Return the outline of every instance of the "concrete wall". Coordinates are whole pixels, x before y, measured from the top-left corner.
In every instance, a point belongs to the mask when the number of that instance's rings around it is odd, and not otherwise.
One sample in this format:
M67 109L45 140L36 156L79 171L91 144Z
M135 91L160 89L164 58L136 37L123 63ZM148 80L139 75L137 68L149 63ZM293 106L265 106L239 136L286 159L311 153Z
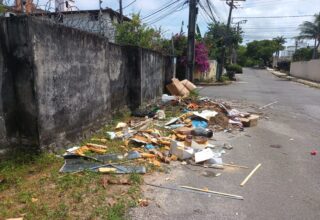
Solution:
M320 59L316 60L307 61L297 62L292 62L290 68L290 75L300 78L317 82L320 82Z
M215 81L216 77L217 67L217 61L215 60L209 60L209 62L210 68L208 72L202 73L198 71L194 73L194 79L201 81L206 80L210 80Z
M0 19L0 30L1 47L0 60L4 61L0 68L0 85L2 89L0 95L0 139L2 134L7 139L17 139L18 144L35 145L40 147L53 149L78 140L85 134L100 127L111 117L113 112L124 109L124 105L134 109L144 102L150 101L162 94L163 82L173 73L165 64L166 57L156 52L130 46L121 46L109 43L107 39L94 34L47 22L37 18L19 17ZM4 124L1 119L5 115ZM3 123L5 128L1 130ZM6 105L6 109L1 108Z

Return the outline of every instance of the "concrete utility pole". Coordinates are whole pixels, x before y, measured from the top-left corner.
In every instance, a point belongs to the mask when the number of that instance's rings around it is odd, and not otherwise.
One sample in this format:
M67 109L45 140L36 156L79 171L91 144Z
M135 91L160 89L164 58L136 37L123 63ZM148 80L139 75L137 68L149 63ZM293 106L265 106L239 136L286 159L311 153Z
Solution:
M123 23L123 11L122 0L119 0L120 16L120 23Z
M188 33L188 37L187 56L187 64L186 79L193 81L194 62L195 54L195 37L196 19L198 11L197 5L198 1L199 0L189 0L189 16Z
M237 52L234 46L235 46L233 43L232 47L230 59L232 63L237 63ZM248 21L246 20L243 20L239 21L235 23L233 23L237 25L236 32L237 30L237 35L241 34L240 33L240 24L244 24Z
M229 13L227 25L227 28L229 31L230 27L232 15L232 12L234 8L237 8L235 4L236 3L240 1L246 1L244 0L226 0L226 4L229 5L230 9L229 8ZM219 73L219 77L218 77L220 81L222 75L225 64L226 49L227 48L223 47L222 54L222 58L221 65ZM225 36L226 38L229 36Z

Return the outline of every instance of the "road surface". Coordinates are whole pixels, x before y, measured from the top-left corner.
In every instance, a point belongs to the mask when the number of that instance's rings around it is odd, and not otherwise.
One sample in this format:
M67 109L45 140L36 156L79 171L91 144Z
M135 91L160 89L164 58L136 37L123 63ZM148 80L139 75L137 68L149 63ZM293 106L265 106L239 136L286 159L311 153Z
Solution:
M253 176L244 187L238 186L251 170L229 168L222 171L210 169L211 171L223 173L218 177L206 177L202 175L204 168L184 166L180 164L174 165L168 173L146 176L146 182L168 186L186 185L201 188L205 187L212 190L241 195L245 199L242 201L219 197L214 195L210 196L144 186L144 197L151 199L148 207L133 209L130 214L132 219L193 219L208 220L217 219L284 220L288 219L307 220L320 220L320 154L315 156L310 155L311 150L316 149L320 152L320 90L296 83L278 78L265 70L244 69L244 75L238 75L239 81L228 86L214 87L206 87L201 90L200 95L229 100L235 100L250 106L262 106L276 101L278 102L261 110L265 115L256 127L247 129L242 134L232 135L224 138L219 135L217 139L226 140L234 146L233 150L229 151L223 157L224 162L232 162L253 168L261 162L262 166Z

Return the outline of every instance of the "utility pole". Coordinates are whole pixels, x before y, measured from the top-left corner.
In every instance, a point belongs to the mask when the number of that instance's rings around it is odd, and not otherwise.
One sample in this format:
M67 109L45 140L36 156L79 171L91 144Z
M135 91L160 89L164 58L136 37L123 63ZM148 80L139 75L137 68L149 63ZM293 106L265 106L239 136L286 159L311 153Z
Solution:
M235 46L233 43L232 47L230 59L232 63L237 63L237 52L234 46ZM236 24L237 26L236 31L238 36L240 33L240 24L244 24L248 21L246 20L243 20L239 21L233 24Z
M195 54L195 39L196 19L198 11L197 5L198 1L198 0L189 0L189 15L188 32L188 36L187 55L187 64L186 79L193 81L194 62Z
M227 30L231 29L230 28L231 20L232 16L232 12L234 8L237 8L235 4L233 3L237 3L239 1L246 1L244 0L226 0L226 4L229 5L230 9L229 8L229 13L227 25ZM222 59L220 69L218 76L218 79L221 80L221 78L225 64L226 49L227 48L223 47L222 52ZM229 36L225 36L226 39Z
M123 23L123 11L122 0L119 0L120 16L120 23Z

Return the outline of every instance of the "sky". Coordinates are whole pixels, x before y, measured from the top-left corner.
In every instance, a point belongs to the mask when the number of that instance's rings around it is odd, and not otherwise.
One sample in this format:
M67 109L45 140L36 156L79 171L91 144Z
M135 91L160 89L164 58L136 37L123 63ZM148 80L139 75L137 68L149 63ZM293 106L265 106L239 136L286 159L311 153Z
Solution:
M233 23L246 19L247 23L241 25L244 32L244 44L254 40L271 39L278 36L284 36L287 40L287 45L294 45L293 37L299 34L298 26L304 21L310 21L314 18L310 17L269 18L246 18L242 19L236 17L254 17L277 16L294 16L313 15L320 12L320 0L248 0L244 1L239 1L237 9L233 9ZM182 24L184 21L183 30L187 33L188 15L188 3L184 0L123 0L124 14L130 17L131 13L140 13L143 22L152 27L160 27L164 32L164 37L169 37L174 33L180 32ZM214 13L216 20L226 23L229 11L229 7L224 0L209 0L214 6ZM207 24L211 22L210 18L203 9L199 8L197 22L203 35L207 30ZM99 0L75 0L77 6L80 10L99 9ZM119 0L102 0L102 8L108 7L118 11L119 7ZM34 2L39 1L40 6L46 4L49 0L34 0ZM172 4L163 10L155 14L152 13L170 4ZM200 3L207 9L206 0L200 0ZM133 3L130 6L126 7L129 3ZM151 14L153 16L146 17Z

